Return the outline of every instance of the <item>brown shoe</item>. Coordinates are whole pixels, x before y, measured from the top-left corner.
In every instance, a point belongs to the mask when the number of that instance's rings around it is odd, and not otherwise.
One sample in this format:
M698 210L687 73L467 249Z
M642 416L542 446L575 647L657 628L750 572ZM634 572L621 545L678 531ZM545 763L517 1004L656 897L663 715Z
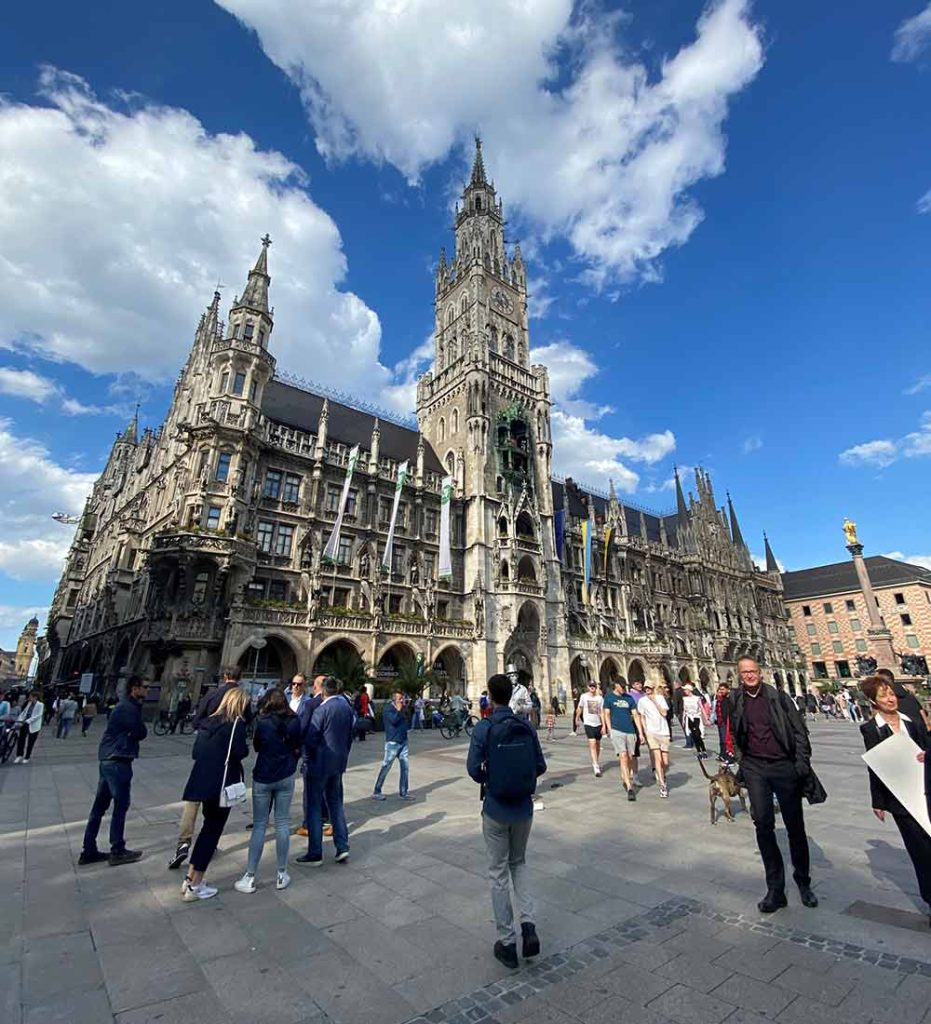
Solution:
M308 835L308 829L304 826L300 826L295 832L296 836L307 837Z
M323 825L323 837L333 837L333 825L328 823Z

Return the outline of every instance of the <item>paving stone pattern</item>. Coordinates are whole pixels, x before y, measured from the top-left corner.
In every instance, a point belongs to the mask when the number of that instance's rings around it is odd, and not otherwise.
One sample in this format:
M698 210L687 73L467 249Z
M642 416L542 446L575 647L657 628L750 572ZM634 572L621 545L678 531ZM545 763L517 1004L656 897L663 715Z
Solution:
M236 894L231 885L243 870L249 836L246 813L235 809L209 877L221 894L204 904L184 904L179 899L180 873L166 871L190 759L190 737L148 739L135 772L127 838L147 851L139 864L76 868L84 821L96 782L96 739L41 737L33 764L0 769L0 1024L247 1024L616 1024L931 1024L931 953L910 866L896 834L871 818L856 732L839 722L813 726L817 768L830 793L828 803L808 813L818 911L805 910L791 891L789 908L769 919L755 913L763 876L748 818L712 827L707 820L707 787L689 754L674 750L669 800L660 801L647 773L636 805L623 800L614 767L596 780L587 769L585 741L565 735L545 746L549 764L528 853L544 954L512 973L491 957L493 937L476 787L464 776L464 744L415 734L411 758L413 805L369 798L382 747L377 737L355 747L345 785L351 829L351 861L346 868L328 862L314 872L292 865L293 885L280 893L274 889L273 837L269 832L255 896ZM889 912L864 918L864 904Z

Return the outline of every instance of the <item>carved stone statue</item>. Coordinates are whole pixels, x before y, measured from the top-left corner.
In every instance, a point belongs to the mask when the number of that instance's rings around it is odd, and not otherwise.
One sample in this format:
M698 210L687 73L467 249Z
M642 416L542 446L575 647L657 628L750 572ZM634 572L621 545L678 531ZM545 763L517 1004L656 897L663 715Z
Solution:
M370 559L367 546L363 545L360 556L359 565L359 570L360 578L368 581L370 573Z
M857 536L857 532L856 523L845 517L843 525L843 529L845 534L847 545L855 545L860 543Z

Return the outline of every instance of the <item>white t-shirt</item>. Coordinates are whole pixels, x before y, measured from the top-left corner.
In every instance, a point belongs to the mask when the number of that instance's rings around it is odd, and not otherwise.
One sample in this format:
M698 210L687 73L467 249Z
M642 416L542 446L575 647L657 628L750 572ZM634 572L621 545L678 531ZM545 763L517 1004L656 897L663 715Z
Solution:
M668 711L668 705L664 697L655 694L651 695L644 695L637 705L637 709L643 720L645 731L648 735L663 736L669 736L670 732L668 722L665 716Z
M587 692L580 696L578 704L581 714L583 725L594 727L602 725L603 698L600 694Z
M701 702L699 696L693 695L683 696L683 714L685 718L692 719L701 718Z

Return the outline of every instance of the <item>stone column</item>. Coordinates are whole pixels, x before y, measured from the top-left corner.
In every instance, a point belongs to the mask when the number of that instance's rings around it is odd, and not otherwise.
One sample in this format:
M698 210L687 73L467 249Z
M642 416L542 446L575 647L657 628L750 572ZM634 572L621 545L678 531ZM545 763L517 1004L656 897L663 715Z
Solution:
M870 646L878 667L889 668L895 675L897 668L897 664L892 642L891 634L880 616L877 604L863 556L863 545L857 539L854 523L849 525L854 529L846 534L850 541L846 546L852 556L860 587L866 604L869 623L867 634Z

